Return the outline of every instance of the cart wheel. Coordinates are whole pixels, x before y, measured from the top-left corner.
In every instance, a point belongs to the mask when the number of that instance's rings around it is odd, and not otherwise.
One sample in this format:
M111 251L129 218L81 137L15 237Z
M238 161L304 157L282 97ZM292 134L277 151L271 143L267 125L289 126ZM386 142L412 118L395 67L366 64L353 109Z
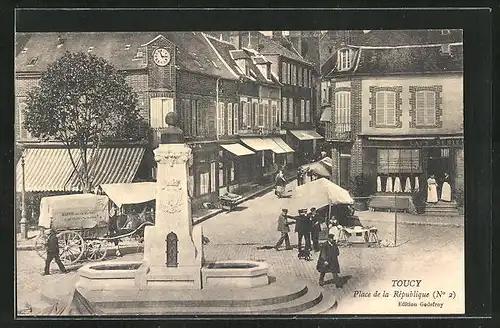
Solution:
M40 232L35 241L35 250L38 255L43 259L45 260L47 256L46 251L46 246L47 238L42 230Z
M81 259L85 252L85 242L80 234L76 232L72 231L65 231L58 234L59 247L60 251L60 258L63 264L67 265L75 263Z
M100 261L104 259L106 257L107 253L107 244L105 241L97 240L92 240L87 243L86 252L87 259L91 261Z

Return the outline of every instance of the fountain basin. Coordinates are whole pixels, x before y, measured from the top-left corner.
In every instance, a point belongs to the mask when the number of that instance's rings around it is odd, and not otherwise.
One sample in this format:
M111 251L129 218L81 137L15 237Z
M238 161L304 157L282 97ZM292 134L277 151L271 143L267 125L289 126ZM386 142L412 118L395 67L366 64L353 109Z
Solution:
M241 260L232 260L230 261L216 261L206 263L201 269L202 286L205 288L222 287L227 288L250 288L262 286L269 284L268 271L268 265L264 262ZM79 279L76 287L91 291L108 291L120 289L138 289L137 279L140 273L141 262L119 261L114 261L110 263L88 264L79 269Z
M268 271L268 266L266 262L251 261L245 260L230 260L228 261L218 261L205 263L201 270L203 288L223 287L226 288L250 288L262 286L269 284Z
M143 262L116 261L105 263L102 262L98 264L92 263L84 266L78 270L79 275L79 279L77 283L77 287L93 291L104 290L129 289L136 288L135 281L138 270L142 263Z

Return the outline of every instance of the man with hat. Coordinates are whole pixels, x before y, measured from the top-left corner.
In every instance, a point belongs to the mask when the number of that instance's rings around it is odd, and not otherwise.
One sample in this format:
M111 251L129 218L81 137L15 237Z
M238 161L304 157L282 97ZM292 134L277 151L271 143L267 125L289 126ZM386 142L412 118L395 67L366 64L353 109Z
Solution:
M291 250L292 248L290 244L289 236L288 234L290 231L289 225L293 224L295 223L289 222L288 221L288 209L284 208L278 218L278 222L277 229L281 234L281 236L274 248L275 248L277 252L284 241L285 243L286 250Z
M50 275L50 271L49 271L52 260L55 260L59 268L62 273L66 273L67 271L64 265L60 259L59 252L59 247L58 238L55 230L51 227L46 244L46 250L47 254L44 271L43 275Z
M324 285L324 278L326 273L332 273L336 286L339 287L338 276L340 272L340 268L338 260L339 253L339 249L336 243L332 234L329 234L326 242L322 244L320 254L317 262L316 269L320 272L319 281L319 285L322 286Z
M299 216L294 218L296 222L295 230L298 234L298 247L299 253L302 248L302 239L305 239L305 248L310 251L311 247L311 240L310 236L311 230L311 223L309 218L307 215L307 209L298 209Z
M314 251L317 252L320 250L319 241L319 236L321 229L321 218L317 211L315 207L312 207L310 210L309 216L311 223L311 237Z

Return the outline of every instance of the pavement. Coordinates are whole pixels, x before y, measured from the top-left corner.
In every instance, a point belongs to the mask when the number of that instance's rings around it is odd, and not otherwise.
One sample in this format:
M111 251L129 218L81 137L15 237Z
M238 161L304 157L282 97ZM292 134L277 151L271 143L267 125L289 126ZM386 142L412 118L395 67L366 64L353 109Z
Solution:
M420 215L416 215L405 213L384 212L358 211L355 214L359 216L361 223L368 222L372 225L377 222L393 222L397 219L398 224L441 226L447 226L464 227L464 216L446 216L440 217ZM39 232L38 230L28 230L28 239L23 240L20 233L17 234L17 250L34 250L36 238ZM196 211L193 214L193 224L197 225L215 216L226 212L221 209L212 209L208 210ZM235 204L240 205L250 200L267 193L274 188L274 184L269 184L250 191L243 195L242 199ZM289 186L296 188L296 181L292 180ZM238 207L234 210L240 211L242 207ZM277 213L279 213L279 206Z
M354 290L365 290L388 289L391 279L414 277L423 280L427 291L435 286L448 286L455 289L458 295L463 291L464 253L464 239L463 218L436 218L397 213L398 224L396 235L393 212L357 212L362 224L377 227L379 240L396 240L396 247L341 247L339 260L341 268L341 275L345 283L341 289L331 284L325 286L326 292L334 294L340 305L336 313L359 314L366 310L372 314L387 311L404 311L408 308L394 308L394 299L387 300L387 306L377 307L377 302L370 303L371 299L363 303L359 299L353 300ZM298 260L296 249L276 251L273 247L279 237L279 233L276 229L279 210L294 199L277 199L273 192L264 191L249 196L232 212L209 213L211 219L196 218L196 222L203 228L203 234L210 239L210 243L203 248L206 260L265 260L269 264L270 270L269 274L277 280L302 279L317 283L318 275L316 264L318 253L312 253L313 261ZM76 271L82 264L71 267L69 274L58 274L57 266L52 262L53 276L40 276L44 262L34 251L23 251L19 250L16 255L17 299L18 313L33 314L44 305L40 298L41 290L55 284L63 288L74 286ZM139 245L131 245L127 247L120 247L124 256L119 260L141 260L143 256ZM460 313L461 293L451 309L452 313ZM297 237L295 233L290 233L292 246L297 244ZM107 260L113 260L113 253L111 249Z

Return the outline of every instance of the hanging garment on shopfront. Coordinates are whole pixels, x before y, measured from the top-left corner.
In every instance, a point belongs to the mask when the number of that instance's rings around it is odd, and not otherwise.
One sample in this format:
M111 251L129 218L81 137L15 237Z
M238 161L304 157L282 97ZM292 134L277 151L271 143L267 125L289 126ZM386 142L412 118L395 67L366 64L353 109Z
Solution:
M391 193L393 192L393 186L392 177L389 176L386 181L386 186L385 191Z
M394 183L394 192L396 193L400 193L402 191L401 186L400 178L398 177L396 177Z
M411 188L411 182L410 177L407 177L405 182L405 186L404 191L406 193L411 193L412 189Z
M377 176L377 192L381 192L382 191L382 187L381 180L380 176Z
M414 191L417 192L419 191L419 178L417 177L415 177L415 180Z

